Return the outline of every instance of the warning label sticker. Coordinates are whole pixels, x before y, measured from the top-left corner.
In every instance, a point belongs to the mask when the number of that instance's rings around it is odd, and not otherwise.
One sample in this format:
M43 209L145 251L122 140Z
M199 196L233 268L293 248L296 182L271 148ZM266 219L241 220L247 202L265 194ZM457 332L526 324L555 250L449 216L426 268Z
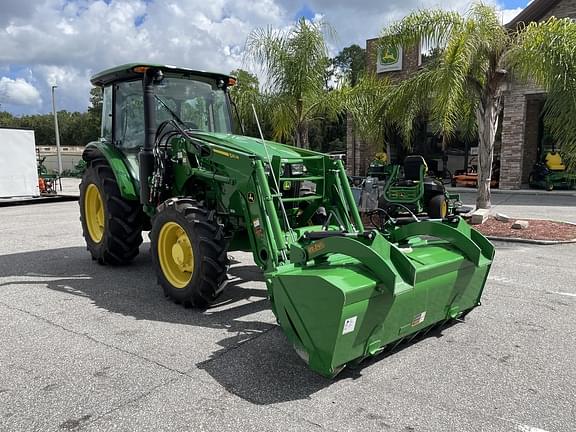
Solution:
M344 335L345 334L350 333L354 331L357 319L357 316L355 316L345 320L342 334Z
M411 324L412 327L416 326L422 323L425 319L426 315L426 311L424 311L414 317Z

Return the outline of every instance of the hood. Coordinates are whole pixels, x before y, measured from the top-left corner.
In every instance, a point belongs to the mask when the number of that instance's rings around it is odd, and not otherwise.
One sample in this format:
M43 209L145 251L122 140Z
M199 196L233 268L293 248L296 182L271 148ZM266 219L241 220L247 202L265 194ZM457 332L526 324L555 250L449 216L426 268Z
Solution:
M191 134L196 138L207 142L234 150L240 151L258 156L265 160L268 159L265 148L261 139L252 137L231 134L200 132L195 132ZM322 155L320 153L266 140L265 141L269 156L278 156L282 158L298 158L305 156Z

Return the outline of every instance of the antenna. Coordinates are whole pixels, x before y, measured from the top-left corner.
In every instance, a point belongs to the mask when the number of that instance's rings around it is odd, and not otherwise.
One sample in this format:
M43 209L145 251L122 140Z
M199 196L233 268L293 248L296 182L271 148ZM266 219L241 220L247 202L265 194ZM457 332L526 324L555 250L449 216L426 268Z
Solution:
M291 234L294 240L294 234L289 222L289 220L282 200L280 188L273 168L271 158L268 151L268 147L263 135L260 123L256 111L254 104L251 104L254 115L257 125L262 143L264 147L270 168L271 173L275 188L276 188L276 192L279 196L279 201L282 212L286 226L288 230Z

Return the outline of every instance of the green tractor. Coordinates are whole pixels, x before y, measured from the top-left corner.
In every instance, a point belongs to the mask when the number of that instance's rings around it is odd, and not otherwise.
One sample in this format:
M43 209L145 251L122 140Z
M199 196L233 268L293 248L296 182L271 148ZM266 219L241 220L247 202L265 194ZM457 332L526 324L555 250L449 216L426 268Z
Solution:
M291 344L312 370L331 378L346 366L381 352L384 348L428 330L433 326L462 317L478 305L494 253L493 245L457 217L442 220L407 223L388 218L378 229L364 229L341 161L315 152L232 133L231 103L227 91L234 79L225 75L159 65L130 64L103 71L92 78L92 83L103 88L102 138L87 145L83 158L88 163L80 188L80 211L84 237L93 259L102 264L119 265L128 263L138 254L143 230L150 230L153 268L166 295L178 303L199 308L209 307L226 287L227 251L249 250L264 273L271 308Z

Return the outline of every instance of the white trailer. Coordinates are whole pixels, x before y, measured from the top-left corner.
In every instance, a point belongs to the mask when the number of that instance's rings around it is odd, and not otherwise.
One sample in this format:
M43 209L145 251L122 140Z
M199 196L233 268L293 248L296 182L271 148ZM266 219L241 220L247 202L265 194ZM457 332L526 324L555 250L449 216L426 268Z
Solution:
M37 165L34 130L0 127L0 198L15 197L40 196L38 182Z

